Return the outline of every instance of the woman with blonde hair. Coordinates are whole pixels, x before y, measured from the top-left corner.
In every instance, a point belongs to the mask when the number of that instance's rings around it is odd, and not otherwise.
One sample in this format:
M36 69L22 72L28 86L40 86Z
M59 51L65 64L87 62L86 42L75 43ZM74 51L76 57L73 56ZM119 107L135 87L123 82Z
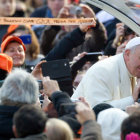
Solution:
M67 123L63 121L58 119L52 118L53 119L49 119L46 124L46 133L49 140L73 140L73 133L71 129Z

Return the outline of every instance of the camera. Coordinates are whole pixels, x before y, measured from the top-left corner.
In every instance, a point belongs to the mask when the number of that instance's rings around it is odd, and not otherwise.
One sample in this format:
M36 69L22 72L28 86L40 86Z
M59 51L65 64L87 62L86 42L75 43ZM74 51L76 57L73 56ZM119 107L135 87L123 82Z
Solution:
M71 15L75 15L79 16L82 12L82 8L79 6L72 6L70 9L70 13Z
M74 103L64 103L60 105L60 114L62 115L69 114L73 114L73 115L77 114L76 109L75 110L76 104Z
M39 86L39 90L43 90L43 87L42 80L37 80Z
M66 59L59 59L61 60L57 60L49 61L44 63L43 62L41 66L42 68L42 72L43 76L48 76L51 78L49 79L57 80L58 83L61 90L66 92L71 96L73 93L72 81L71 76L71 70L69 65L69 61Z

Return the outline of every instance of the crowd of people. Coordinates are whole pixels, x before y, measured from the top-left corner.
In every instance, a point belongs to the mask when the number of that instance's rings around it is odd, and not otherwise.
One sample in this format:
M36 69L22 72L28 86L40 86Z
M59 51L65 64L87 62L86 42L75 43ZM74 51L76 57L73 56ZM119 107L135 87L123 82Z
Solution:
M140 37L126 25L111 15L107 15L111 18L101 17L98 15L101 13L108 14L103 11L89 4L76 0L0 0L0 17L37 17L60 18L94 18L95 21L94 26L84 25L50 26L52 25L0 25L0 140L81 140L139 140L140 138L140 78ZM47 65L46 72L43 66L47 63L51 65Z

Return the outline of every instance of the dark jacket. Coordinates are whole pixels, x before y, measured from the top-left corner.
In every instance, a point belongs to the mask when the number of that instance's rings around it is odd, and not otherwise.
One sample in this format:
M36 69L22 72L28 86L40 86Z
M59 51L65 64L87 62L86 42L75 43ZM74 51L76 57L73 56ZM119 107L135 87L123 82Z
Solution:
M49 6L43 6L38 8L29 16L34 17L46 17L46 14L48 10L50 11L51 10L47 7Z
M48 7L47 5L45 6L43 6L36 9L30 16L31 17L35 17L42 18L40 17L45 18L45 17L52 18L53 17L51 11ZM33 25L32 28L34 31L39 41L41 37L41 35L42 33L46 26L47 25L38 25L40 26L36 25Z
M66 55L74 48L82 44L85 40L84 41L85 34L86 33L84 33L78 28L76 28L76 29L69 33L54 47L48 54L48 55L44 58L48 61L60 59L62 59L66 58Z
M8 30L9 25L0 25L0 45L2 43L2 39L5 34L7 33L7 28Z
M20 108L18 107L12 106L8 106L0 105L0 140L9 140L9 139L14 137L14 135L12 129L12 123L13 125L12 121L14 113Z
M108 40L107 43L115 38L116 28L116 24L121 22L117 19L115 17L114 19L108 20L108 21L104 23L104 25L107 31Z
M10 140L47 140L47 137L45 133L40 133L42 134L32 135L28 136L24 138L13 138Z
M75 108L71 108L70 104L73 104L70 98L66 92L57 91L59 92L54 92L51 97L51 99L58 114L59 119L63 120L64 121L69 124L69 125L77 137L79 136L78 133L78 132L81 127L80 123L79 123L75 117L75 113L74 115L73 112L70 112ZM60 105L64 104L65 103L70 105L66 107L65 108L65 109ZM67 110L64 110L66 109L67 107Z
M104 55L115 55L116 53L116 48L114 48L112 47L113 41L112 39L107 45L104 51Z
M90 34L88 31L88 38L87 36L85 40L85 33L82 33L82 35L80 30L80 32L76 29L69 33L66 32L59 28L60 27L54 26L50 26L46 28L42 36L41 45L41 49L44 55L47 55L51 49L55 48L60 46L57 44L61 44L61 52L65 46L65 48L71 48L70 50L66 52L64 57L72 61L73 57L79 54L79 53L86 52L97 52L104 50L105 46L105 44L107 40L105 33L105 29L103 25L97 21L97 23L96 27L90 29ZM65 42L63 41L67 38L65 37L69 37L69 40L66 40L64 45L61 43L59 42ZM81 43L77 43L76 45L78 46L73 46L73 45L76 41ZM71 40L70 36L72 33L73 37ZM81 38L82 36L82 40L81 42ZM72 45L72 41L74 42ZM77 34L80 33L79 35ZM63 37L65 38L62 38Z
M81 140L102 140L101 131L100 125L95 122L97 121L90 120L88 121L86 121L83 125L82 133L81 138ZM61 105L61 104L65 103L69 104L71 103L72 105L72 102L70 98L67 94L67 93L59 91L52 93L51 99L55 107L55 108L60 115ZM80 123L76 119L74 114L70 114L70 111L69 114L61 114L61 117L58 118L61 119L69 124L69 125L75 134L77 136L78 136L78 132L81 127Z

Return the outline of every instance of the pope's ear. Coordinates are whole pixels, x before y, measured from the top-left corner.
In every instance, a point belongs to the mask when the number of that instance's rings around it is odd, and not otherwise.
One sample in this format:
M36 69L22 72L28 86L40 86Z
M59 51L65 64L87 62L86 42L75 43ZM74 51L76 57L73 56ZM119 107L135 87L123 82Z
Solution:
M124 57L125 61L129 60L130 52L130 51L131 50L128 49L124 50Z

